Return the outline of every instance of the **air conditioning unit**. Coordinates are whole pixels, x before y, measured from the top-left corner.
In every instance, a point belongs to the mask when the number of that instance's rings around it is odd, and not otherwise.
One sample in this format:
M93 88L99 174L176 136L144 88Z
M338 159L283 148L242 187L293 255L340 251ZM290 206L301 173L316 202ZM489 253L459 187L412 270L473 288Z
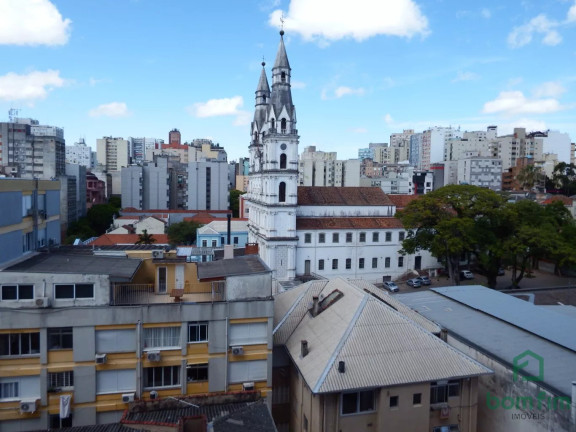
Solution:
M127 403L134 402L135 397L135 393L125 393L127 394L122 394L122 401L123 403Z
M35 303L36 307L43 308L49 307L50 305L50 299L47 297L41 297L35 299Z
M232 346L231 349L233 355L242 355L244 354L244 350L242 346Z
M95 358L96 364L105 364L107 361L107 354L96 354Z
M24 400L20 401L20 412L23 413L32 413L36 412L36 406L37 402L34 398L30 400Z
M163 259L164 257L164 251L160 250L156 250L152 251L152 257L156 259Z
M150 399L152 400L156 400L158 397L158 392L154 390L150 391Z
M147 360L151 362L159 362L161 358L161 354L160 351L148 351L147 354Z
M246 382L242 384L242 386L244 391L253 391L254 389L254 382Z

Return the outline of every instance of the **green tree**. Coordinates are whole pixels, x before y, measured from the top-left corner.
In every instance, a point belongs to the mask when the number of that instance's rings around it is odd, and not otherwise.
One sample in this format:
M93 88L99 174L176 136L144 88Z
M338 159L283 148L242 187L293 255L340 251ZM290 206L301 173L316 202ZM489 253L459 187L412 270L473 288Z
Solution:
M570 196L576 194L576 165L572 163L568 164L564 162L559 162L554 168L552 178L553 183L556 188L560 190L563 195Z
M236 218L240 217L239 212L239 197L245 193L241 191L237 190L231 190L229 194L230 199L229 206L230 210L232 210L233 217Z
M139 237L138 241L134 244L142 244L149 245L155 243L156 241L152 234L148 234L147 230L145 228L142 233L138 235Z
M172 245L193 245L196 240L196 230L203 225L193 221L189 222L183 221L185 222L175 223L170 225L167 230L167 233L169 241Z
M67 230L65 244L71 244L77 239L86 240L89 238L96 236L96 232L94 230L90 225L88 219L84 217L70 224Z
M114 207L118 209L121 209L121 197L119 196L113 195L115 196L110 196L108 203L109 204Z
M536 187L540 189L544 186L545 179L545 175L540 167L533 164L529 164L522 168L518 174L517 174L516 178L520 185L523 190L527 190L529 191Z
M113 206L109 204L98 204L93 206L88 210L87 215L87 219L91 227L95 232L97 236L104 234L110 227L113 221L114 216L118 216L119 214L118 209Z

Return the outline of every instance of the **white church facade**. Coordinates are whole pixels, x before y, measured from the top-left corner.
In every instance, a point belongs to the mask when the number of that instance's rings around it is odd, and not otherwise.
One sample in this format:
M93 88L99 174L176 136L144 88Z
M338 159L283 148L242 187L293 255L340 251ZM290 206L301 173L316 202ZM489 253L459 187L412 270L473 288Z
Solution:
M329 278L337 276L354 279L364 279L373 282L381 281L383 276L389 276L393 280L413 270L426 270L440 267L438 261L425 251L415 255L401 255L400 251L405 232L399 220L394 217L397 207L392 196L387 195L378 187L314 187L298 186L298 152L299 138L296 126L296 113L291 94L291 71L281 30L281 39L272 72L272 87L269 86L264 63L256 93L255 112L251 127L249 188L245 198L248 214L249 242L258 244L260 257L273 271L273 278L279 281L289 281L301 276L313 274Z

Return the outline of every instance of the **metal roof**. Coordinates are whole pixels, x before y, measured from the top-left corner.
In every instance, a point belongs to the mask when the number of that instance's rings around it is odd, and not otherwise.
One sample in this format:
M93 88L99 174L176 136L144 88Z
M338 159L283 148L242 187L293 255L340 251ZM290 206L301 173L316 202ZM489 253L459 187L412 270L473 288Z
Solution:
M278 295L275 299L282 304L275 307L276 311L286 310L286 315L279 319L275 329L275 343L285 341L285 345L294 363L314 393L326 393L365 388L391 386L487 374L491 371L448 345L439 338L403 315L362 283L338 278L327 281L313 281L296 288L293 294L289 292ZM323 299L335 290L339 290L344 295L314 317L308 312L312 295L318 295ZM301 356L301 340L308 341L309 355ZM345 361L346 373L337 372L339 361ZM288 295L292 295L297 303L294 307L288 308Z
M448 330L450 334L483 353L509 367L513 364L514 358L528 350L544 358L544 379L540 384L556 394L571 396L571 382L576 378L576 353L542 336L522 328L520 322L512 323L483 311L491 309L485 300L478 303L484 310L472 304L468 305L441 294L436 289L404 294L398 294L394 297L428 318ZM560 329L560 323L566 323L563 316L513 297L505 300L500 296L491 296L492 289L486 288L479 290L474 286L454 287L455 289L470 288L477 291L474 296L481 296L481 291L485 292L487 297L495 301L503 300L507 306L511 316L516 315L516 309L524 311L530 319L531 330L539 330L534 328L538 322L542 326L540 334L550 333L553 327L561 333L567 330L573 333L576 328L576 320L572 319L569 329ZM527 375L538 376L539 371L537 362L530 362L524 370ZM494 305L500 316L506 318L505 312L500 305Z
M52 253L43 253L31 257L31 258L2 270L6 272L27 272L71 274L104 274L109 275L111 279L119 281L130 281L141 264L142 260L133 258L121 257L113 257L86 255Z
M258 255L247 255L245 256L235 257L232 259L226 259L208 262L201 262L197 263L197 268L198 278L201 280L219 278L238 275L245 275L259 273L270 273L271 271L264 262L260 259Z
M227 233L227 220L215 220L197 229L199 234L223 234ZM237 220L231 220L231 232L248 232L248 221L244 219L244 220Z

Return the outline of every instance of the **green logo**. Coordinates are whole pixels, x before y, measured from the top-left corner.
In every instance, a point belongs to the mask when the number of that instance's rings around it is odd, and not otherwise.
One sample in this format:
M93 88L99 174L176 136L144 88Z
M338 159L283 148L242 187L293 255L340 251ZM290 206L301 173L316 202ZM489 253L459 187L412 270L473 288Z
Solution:
M530 361L534 360L538 362L538 376L523 376L524 381L532 381L536 382L544 380L544 361L543 357L537 354L530 350L527 350L513 358L513 380L514 382L518 381L519 377L519 372L529 365Z

